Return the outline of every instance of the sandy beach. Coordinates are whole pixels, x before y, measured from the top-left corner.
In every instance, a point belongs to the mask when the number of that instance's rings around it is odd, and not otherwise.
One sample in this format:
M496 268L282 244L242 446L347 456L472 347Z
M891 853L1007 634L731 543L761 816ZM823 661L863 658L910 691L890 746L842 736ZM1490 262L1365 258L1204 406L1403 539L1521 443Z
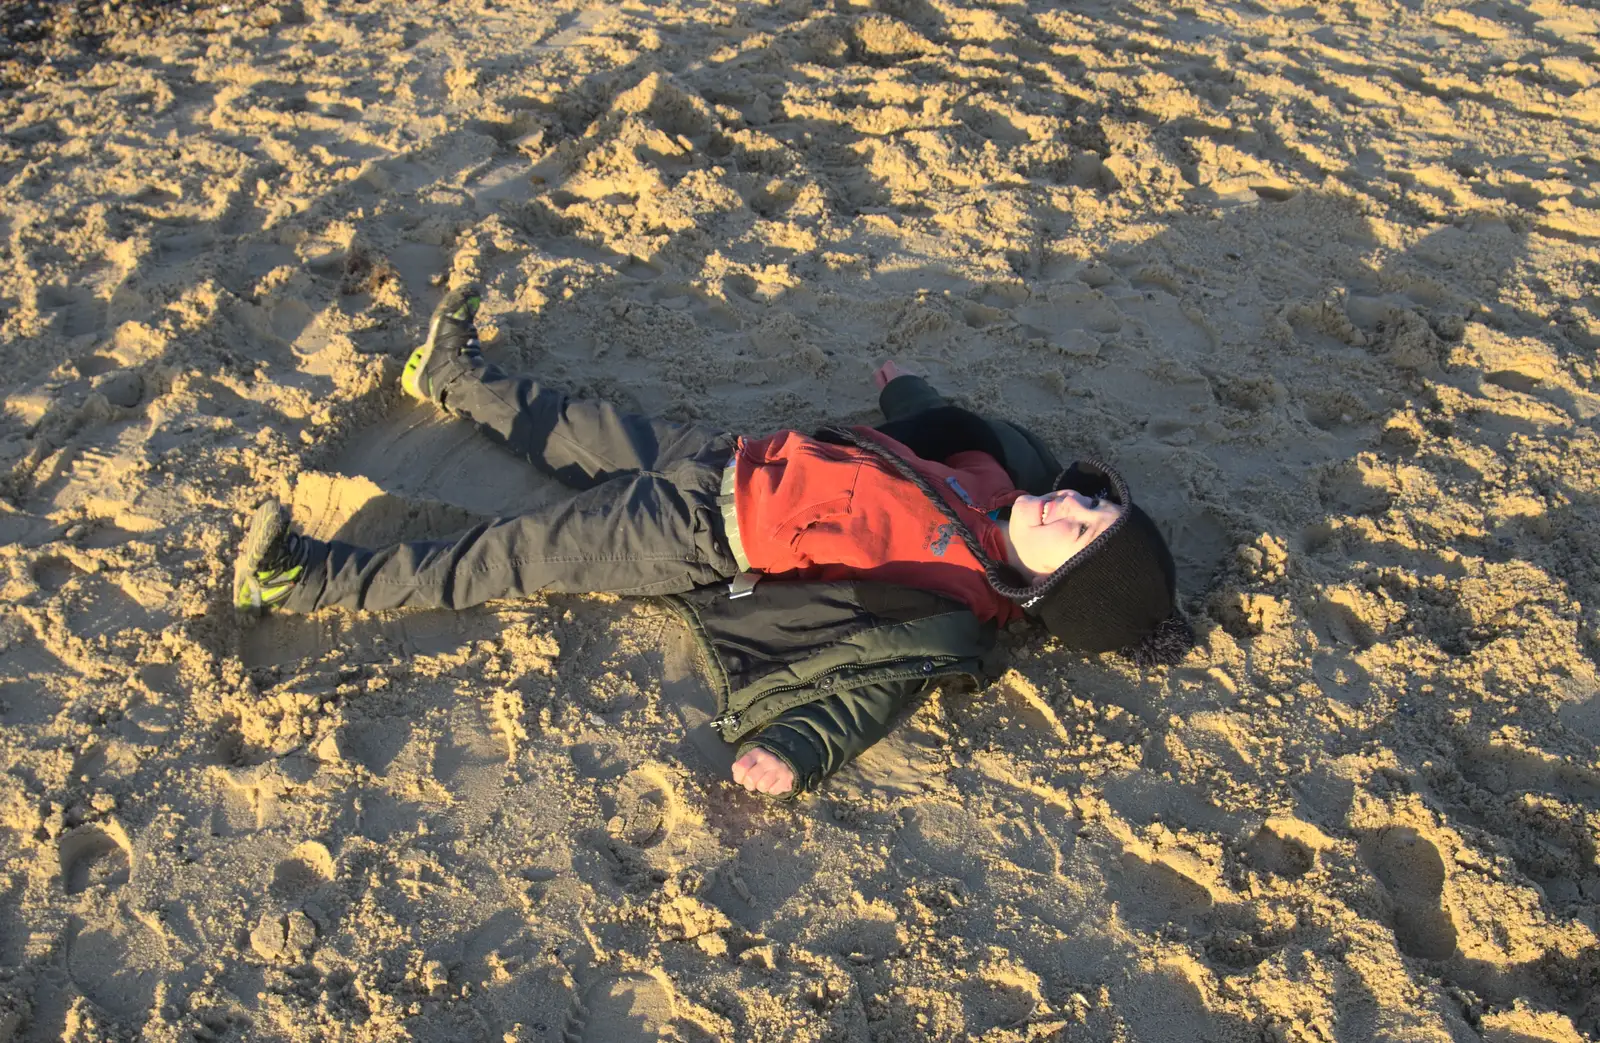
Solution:
M1600 12L1560 0L1125 0L284 1L210 6L6 6L0 72L0 1041L987 1043L1580 1043L1600 1025ZM468 611L241 619L230 607L231 560L254 505L276 495L307 532L365 543L439 535L561 496L561 489L460 422L402 396L396 377L447 287L481 282L485 352L575 392L750 434L877 420L872 368L894 358L972 409L1016 418L1062 453L1114 461L1170 539L1199 645L1182 665L1142 673L1115 656L1086 659L1021 626L1003 636L1012 669L983 694L937 691L898 731L817 793L787 806L737 790L687 634L659 603L594 596L505 601Z

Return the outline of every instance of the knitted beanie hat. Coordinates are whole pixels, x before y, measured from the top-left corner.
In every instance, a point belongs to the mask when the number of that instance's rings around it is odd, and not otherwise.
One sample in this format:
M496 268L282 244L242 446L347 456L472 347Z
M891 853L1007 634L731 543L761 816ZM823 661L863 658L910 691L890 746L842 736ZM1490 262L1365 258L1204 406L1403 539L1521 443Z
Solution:
M1194 643L1192 630L1175 608L1176 573L1172 554L1152 519L1134 503L1125 479L1114 469L1099 460L1074 462L1055 482L1056 489L1070 489L1118 504L1123 510L1116 521L1041 583L1019 588L998 587L998 592L1018 602L1027 614L1043 623L1047 630L1069 647L1090 654L1116 650L1142 666L1178 663Z

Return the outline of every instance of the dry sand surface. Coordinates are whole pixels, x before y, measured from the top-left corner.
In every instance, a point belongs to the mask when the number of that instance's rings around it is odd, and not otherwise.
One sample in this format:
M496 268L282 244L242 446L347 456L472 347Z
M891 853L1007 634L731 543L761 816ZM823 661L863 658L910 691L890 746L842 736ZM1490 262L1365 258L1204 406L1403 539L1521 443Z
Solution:
M0 1040L795 1041L1568 1043L1600 1034L1600 693L1600 297L1600 18L1592 4L1415 0L982 0L573 2L291 0L117 21L86 58L37 41L13 55L0 121ZM1114 459L1170 534L1200 645L1181 666L1143 677L1115 657L1086 661L1025 630L1006 636L1015 669L985 694L935 693L905 727L813 797L787 807L734 790L685 636L657 604L558 596L462 612L239 621L227 605L230 561L251 507L277 494L307 529L367 541L436 534L558 493L469 429L399 396L394 378L448 283L485 284L486 350L577 391L750 432L874 418L871 367L885 357L923 371L969 406L1016 416L1063 450Z

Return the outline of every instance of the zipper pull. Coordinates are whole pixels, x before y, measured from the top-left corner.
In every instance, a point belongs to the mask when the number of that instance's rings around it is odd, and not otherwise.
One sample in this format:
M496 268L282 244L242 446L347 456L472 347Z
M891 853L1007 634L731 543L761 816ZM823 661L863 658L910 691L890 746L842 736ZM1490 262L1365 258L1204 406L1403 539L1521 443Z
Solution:
M742 715L738 712L732 711L728 711L708 722L713 727L720 731L730 727L736 727Z

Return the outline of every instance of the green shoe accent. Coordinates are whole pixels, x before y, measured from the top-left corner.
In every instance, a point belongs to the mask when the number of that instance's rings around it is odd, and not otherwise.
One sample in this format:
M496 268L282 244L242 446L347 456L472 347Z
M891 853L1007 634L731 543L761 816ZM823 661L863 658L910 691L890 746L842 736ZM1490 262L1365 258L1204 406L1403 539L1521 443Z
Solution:
M482 301L481 293L474 285L456 289L447 295L433 315L426 341L411 353L403 368L400 385L406 394L420 401L438 402L441 388L434 386L434 379L448 368L450 376L459 375L459 371L446 364L463 356L476 357L479 351L476 331L473 321Z
M422 401L430 401L429 397L419 384L419 377L432 354L433 346L431 340L415 349L405 364L401 378L402 389L410 396Z
M293 582L275 586L261 588L259 595L260 606L271 607L284 599L293 588Z

